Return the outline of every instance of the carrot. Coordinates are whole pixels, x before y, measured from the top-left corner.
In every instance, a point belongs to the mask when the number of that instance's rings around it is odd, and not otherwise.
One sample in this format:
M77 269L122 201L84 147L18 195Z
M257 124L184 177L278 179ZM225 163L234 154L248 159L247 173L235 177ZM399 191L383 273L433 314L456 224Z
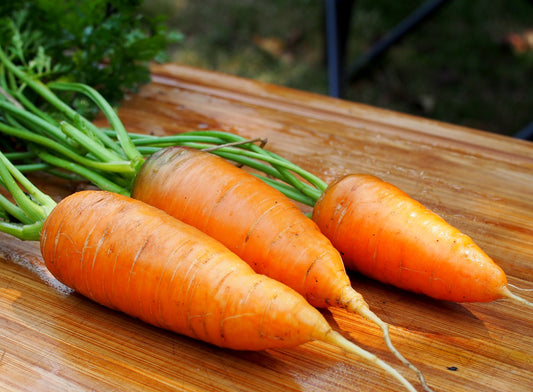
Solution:
M372 363L386 371L410 391L415 391L411 384L395 370L377 357L352 343L333 330L321 314L292 289L270 278L256 273L244 262L220 243L193 227L177 220L156 208L128 197L103 191L81 191L66 197L52 211L44 223L40 242L42 255L47 267L56 278L86 297L105 306L125 313L150 324L222 347L239 350L256 350L291 347L315 340L324 341L342 348Z
M182 221L195 227L221 242L243 259L257 272L271 277L289 286L305 297L313 306L320 307L336 306L359 314L375 323L381 328L388 348L406 365L417 373L425 388L429 390L421 373L396 350L389 338L389 326L370 310L363 298L351 285L339 253L320 231L316 224L302 213L296 205L278 191L236 166L212 154L185 147L170 147L157 152L148 159L137 174L132 190L132 197L161 209Z
M373 278L407 290L424 294L434 298L458 302L487 302L506 297L514 299L528 305L532 305L509 291L505 272L469 237L396 187L371 175L353 174L341 178L329 186L317 202L313 211L313 219L342 255L346 266Z

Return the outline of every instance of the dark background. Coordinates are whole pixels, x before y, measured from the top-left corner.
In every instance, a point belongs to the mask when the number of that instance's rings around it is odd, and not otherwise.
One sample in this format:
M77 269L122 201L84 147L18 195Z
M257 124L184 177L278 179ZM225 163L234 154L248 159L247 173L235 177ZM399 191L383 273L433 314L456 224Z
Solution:
M533 47L527 48L528 29L533 29L533 2L524 0L451 0L433 16L389 50L365 72L345 87L345 99L502 134L513 135L533 121ZM178 62L323 94L329 93L324 56L324 6L321 0L272 0L268 1L240 0L153 0L145 2L146 13L166 13L169 25L185 34L185 39L170 51L171 60ZM353 9L348 47L347 66L424 1L356 0Z

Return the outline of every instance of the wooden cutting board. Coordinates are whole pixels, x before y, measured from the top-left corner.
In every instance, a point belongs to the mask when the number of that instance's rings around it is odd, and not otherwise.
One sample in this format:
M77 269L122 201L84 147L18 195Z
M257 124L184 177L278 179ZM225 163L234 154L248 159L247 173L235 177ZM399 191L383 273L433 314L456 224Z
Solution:
M397 185L471 236L505 269L515 292L533 301L533 143L527 142L271 85L173 64L153 66L153 82L125 102L119 113L129 131L166 134L203 129L215 129L268 139L267 147L328 181L348 172L369 172ZM153 327L89 301L58 283L44 268L37 243L20 241L0 234L0 391L389 391L403 391L388 375L331 346L312 342L292 349L246 352L225 350ZM490 304L460 304L438 301L390 287L350 272L351 280L378 316L392 325L392 339L397 348L423 372L434 391L481 391L516 392L533 390L533 311L504 299ZM417 378L387 351L377 327L345 312L331 309L322 311L333 326L354 341L388 361L419 388ZM34 180L58 200L76 189L73 185L39 176Z

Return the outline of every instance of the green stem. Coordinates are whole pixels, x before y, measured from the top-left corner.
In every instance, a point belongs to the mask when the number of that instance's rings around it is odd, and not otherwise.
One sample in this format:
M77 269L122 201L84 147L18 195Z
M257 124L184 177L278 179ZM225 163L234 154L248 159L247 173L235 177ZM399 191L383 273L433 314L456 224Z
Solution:
M246 143L240 146L243 149L248 150L257 154L253 157L264 161L276 166L283 167L297 174L317 188L322 192L327 188L327 184L321 179L284 158L253 143ZM246 139L240 136L221 131L193 131L186 134L191 135L218 137L227 143L234 142L246 142Z
M2 177L3 182L18 204L29 203L22 206L23 210L27 211L30 217L41 218L46 218L48 214L46 211L47 208L54 207L55 203L51 197L43 193L28 180L5 156L4 154L0 152L0 160L2 164L0 170L3 170ZM21 185L32 197L31 201L21 189ZM38 202L40 208L35 208ZM5 173L6 169L9 173ZM26 210L25 206L29 207Z
M26 97L22 92L18 91L12 91L14 96L20 103L24 107L32 113L47 122L54 125L58 126L58 122L51 116L41 110L28 99Z
M252 146L253 150L258 152L263 155L266 155L270 157L275 160L275 165L280 166L287 170L291 171L300 176L311 184L311 185L319 190L321 195L327 187L329 185L318 177L314 175L284 158L270 151L263 149L258 146ZM280 161L285 163L282 165L279 164Z
M5 220L0 222L0 230L23 240L39 240L42 226L45 220L56 204L52 198L42 192L36 187L6 158L4 154L0 152L0 177L2 184L11 195L16 205L4 197L0 197L0 205L2 209L18 220L17 222L7 221Z
M45 171L51 167L48 164L44 163L34 163L30 164L20 164L16 165L17 169L22 173L35 172Z
M39 134L46 134L58 141L61 141L65 144L69 144L65 136L58 127L53 124L26 110L18 107L12 103L7 101L0 101L0 109L3 109L11 114L27 123L31 123L35 129L40 130Z
M292 188L287 188L282 184L280 188L285 189L284 193L293 199L300 197L308 204L311 199L314 205L327 186L325 182L284 158L257 145L240 136L218 131L194 131L181 134L168 136L158 136L135 134L130 134L132 141L143 154L149 155L161 148L173 145L181 145L211 152L224 158L257 170L292 186ZM269 185L276 185L276 181L269 179ZM237 146L227 146L228 143L241 143ZM112 131L108 131L111 136ZM300 180L298 176L305 180ZM301 196L297 196L299 192Z
M87 129L91 129L92 132L99 135L104 142L106 146L115 151L116 153L121 154L120 147L115 143L93 124L88 120L81 116L73 109L58 97L44 84L38 79L31 77L10 61L8 57L0 47L0 60L10 71L41 96L61 113L73 122L81 121Z
M179 143L182 145L202 150L207 149L212 153L227 159L258 170L273 177L290 184L304 195L317 201L323 191L312 186L300 180L290 172L296 173L306 180L309 180L319 184L325 189L325 183L296 165L285 159L270 153L258 146L248 144L237 147L214 147L204 143L189 142L187 143ZM228 138L236 142L246 141L246 139ZM266 166L262 161L270 164Z
M68 171L76 174L88 180L101 189L116 193L124 194L129 196L129 187L127 188L119 185L108 178L93 171L88 168L52 155L43 151L38 151L37 154L40 159L53 166L64 169Z
M129 136L123 124L114 110L111 106L96 90L89 86L84 84L78 83L53 82L48 84L49 88L54 89L79 92L89 97L98 107L104 114L108 120L112 128L116 133L118 139L127 157L134 162L142 161L142 156L136 149Z
M322 192L300 180L287 169L289 167L301 174L301 169L284 160L280 161L269 156L261 156L256 153L248 151L236 151L229 148L227 149L213 150L209 152L259 170L291 185L301 193L306 196L312 199L316 202L320 196ZM270 163L274 170L270 170L268 166L260 163L257 161L264 161ZM255 160L245 158L255 158Z
M115 153L104 148L102 146L89 136L88 136L78 129L72 125L65 121L61 121L60 126L63 133L70 137L78 143L84 146L86 150L90 151L93 155L97 157L104 162L108 162L121 161L121 157L115 154ZM133 169L130 170L133 172Z
M178 145L190 147L202 150L207 150L212 153L237 163L260 171L269 176L279 179L292 185L292 187L288 187L281 183L271 180L268 181L269 185L275 186L292 199L298 199L297 201L310 205L312 199L316 201L322 192L311 186L299 180L283 167L289 167L309 177L306 173L296 167L288 161L274 157L261 150L261 153L248 151L247 147L232 148L225 143L228 140L223 140L217 137L187 133L185 134L159 137L149 136L144 138L140 135L131 138L138 149L148 155L162 148L174 145ZM247 140L243 139L231 143L240 143ZM265 180L267 177L260 177ZM220 147L221 143L225 146Z
M12 222L8 222L2 221L0 224L0 231L25 241L36 241L40 239L40 235L44 221L37 221L33 223L29 224L21 224Z
M32 221L25 213L21 208L14 204L1 194L0 195L0 205L4 211L15 218L19 221L23 223L28 224L32 222Z
M129 134L133 143L137 148L141 146L156 146L161 148L176 145L182 145L182 143L191 142L195 142L215 145L225 144L226 142L218 137L206 136L190 135L189 133L180 134L167 136L154 136L146 135L146 136L135 134Z
M19 151L15 152L8 152L3 154L11 161L26 160L35 158L36 154L30 151Z
M40 145L46 148L57 152L82 165L96 169L113 172L126 173L131 175L135 174L128 161L123 161L101 162L92 160L81 156L65 146L45 136L39 135L27 130L15 128L0 122L0 132L30 142Z
M313 207L315 203L314 199L306 196L296 190L292 187L268 177L259 174L251 173L269 185L278 190L286 196L291 199L297 202Z

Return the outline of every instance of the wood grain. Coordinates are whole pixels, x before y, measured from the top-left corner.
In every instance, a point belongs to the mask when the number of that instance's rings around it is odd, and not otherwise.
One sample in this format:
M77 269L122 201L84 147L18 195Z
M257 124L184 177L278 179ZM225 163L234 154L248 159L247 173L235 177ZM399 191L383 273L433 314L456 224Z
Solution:
M347 172L369 172L397 185L473 237L505 270L512 284L527 290L533 290L533 143L317 95L174 64L153 65L153 82L125 102L119 113L129 131L164 134L203 129L225 130L249 137L268 138L267 147L328 181ZM42 263L37 243L19 241L0 234L0 391L396 391L403 390L382 372L324 343L311 343L290 349L259 352L238 352L222 349L152 327L93 303L62 286L48 274ZM365 296L372 309L392 326L392 339L399 350L424 372L430 386L436 391L486 391L511 392L530 391L533 378L533 315L531 310L504 300L488 304L459 304L436 301L389 287L351 273L353 285ZM391 363L417 386L416 376L400 365L386 350L377 327L340 310L324 310L324 314L339 331ZM63 182L40 178L34 179L57 199L76 190ZM519 291L525 297L533 301L533 291Z

